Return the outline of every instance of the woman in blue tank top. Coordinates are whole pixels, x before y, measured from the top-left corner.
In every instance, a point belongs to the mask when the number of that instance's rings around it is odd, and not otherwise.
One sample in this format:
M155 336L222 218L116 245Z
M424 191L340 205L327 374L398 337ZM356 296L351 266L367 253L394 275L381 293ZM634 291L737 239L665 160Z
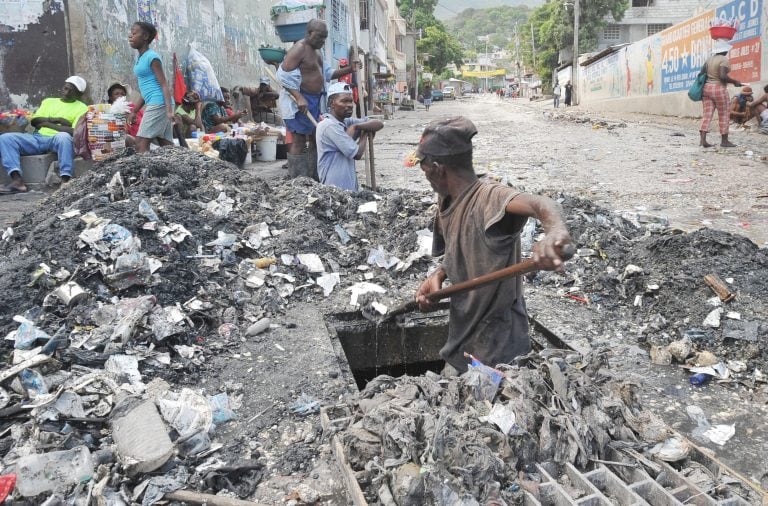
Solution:
M144 107L144 114L136 136L136 150L140 153L148 151L150 143L156 139L161 146L173 145L173 131L172 127L174 118L173 102L171 96L163 70L160 57L154 50L149 47L157 34L157 30L153 25L143 22L137 22L132 25L129 37L130 46L138 51L139 56L134 67L134 72L137 79L141 97L136 102L135 107L128 118L129 125L133 123L137 111Z

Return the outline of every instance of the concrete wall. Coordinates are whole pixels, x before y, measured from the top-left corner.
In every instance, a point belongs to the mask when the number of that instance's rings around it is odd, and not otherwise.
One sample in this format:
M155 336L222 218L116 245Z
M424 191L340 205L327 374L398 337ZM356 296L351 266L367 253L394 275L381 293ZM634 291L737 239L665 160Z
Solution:
M106 100L106 90L111 83L119 81L136 91L136 82L132 71L137 53L128 44L129 27L137 20L150 21L159 28L158 40L152 45L161 55L166 76L172 81L173 72L171 56L175 52L182 67L190 47L195 47L209 59L222 86L256 85L265 65L258 54L259 45L268 44L280 47L290 47L279 41L269 15L274 0L0 0L0 110L17 107L36 108L44 97L59 95L64 79L71 74L79 74L88 81L87 103ZM326 16L329 26L329 37L325 53L336 64L339 58L348 54L351 24L348 13L348 0L326 0Z
M768 51L763 50L768 37L768 0L733 0L719 5L656 34L617 51L580 69L579 82L579 95L581 103L592 109L687 116L700 116L702 104L689 101L687 93L706 58L711 52L712 42L709 32L709 22L716 17L738 17L742 23L733 41L733 48L729 55L732 67L731 76L760 89L768 79Z
M130 84L135 91L136 83L132 70L137 52L130 48L127 39L131 24L138 20L146 20L158 26L158 40L152 45L161 55L166 76L172 76L172 55L175 51L181 65L192 45L210 60L221 86L256 85L264 65L257 50L263 44L284 46L277 37L269 16L271 2L242 0L176 0L169 2L154 0L69 0L70 30L74 63L74 71L89 80L92 101L104 101L107 87L114 81Z

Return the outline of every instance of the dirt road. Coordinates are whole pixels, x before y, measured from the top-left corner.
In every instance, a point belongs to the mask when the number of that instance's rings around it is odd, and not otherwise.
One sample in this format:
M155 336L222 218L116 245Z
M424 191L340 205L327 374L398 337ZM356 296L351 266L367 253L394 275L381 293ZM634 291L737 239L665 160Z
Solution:
M739 147L725 150L698 148L697 120L637 115L623 117L591 114L575 109L553 109L549 102L532 103L473 94L468 98L435 103L428 113L422 107L415 112L398 112L376 139L378 184L387 187L411 187L425 183L421 171L402 168L402 158L415 147L425 123L440 117L464 114L476 123L479 132L475 139L475 170L503 178L528 191L565 192L587 197L610 209L646 212L667 217L672 226L688 231L706 226L745 235L761 246L768 244L768 199L764 177L768 169L768 137L755 132L731 132L731 138Z

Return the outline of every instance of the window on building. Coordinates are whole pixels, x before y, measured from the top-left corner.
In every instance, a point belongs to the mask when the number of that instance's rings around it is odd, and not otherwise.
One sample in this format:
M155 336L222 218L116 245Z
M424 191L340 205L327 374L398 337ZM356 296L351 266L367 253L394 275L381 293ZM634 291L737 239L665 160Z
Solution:
M603 38L605 40L619 40L621 34L619 25L608 25L604 27Z
M653 6L654 4L654 0L632 0L632 7L644 7Z
M657 23L653 24L648 24L647 27L647 35L649 36L660 32L671 26L671 24Z
M395 49L400 52L404 52L404 37L399 35L397 35L395 39Z
M366 0L359 0L360 24L360 30L366 30L369 28L369 24L368 1Z

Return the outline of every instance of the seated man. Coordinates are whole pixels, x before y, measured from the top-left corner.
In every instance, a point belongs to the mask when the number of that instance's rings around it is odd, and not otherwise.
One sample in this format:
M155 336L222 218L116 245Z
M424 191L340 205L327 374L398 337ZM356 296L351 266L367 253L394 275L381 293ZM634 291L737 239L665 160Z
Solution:
M190 138L193 131L203 131L203 126L201 116L201 106L199 93L189 90L185 94L180 105L176 108L175 115L175 122L184 138Z
M355 161L363 158L369 138L384 127L380 120L352 119L355 105L352 92L348 84L341 82L331 85L327 90L329 112L317 126L316 137L319 181L324 184L332 185L350 191L357 191L359 187L355 167Z
M229 89L222 87L223 100L216 102L210 102L206 104L202 111L202 123L207 133L227 132L229 129L229 123L238 122L242 117L247 115L247 111L244 110L230 114L226 111L231 98Z
M741 93L734 97L731 102L730 115L730 119L739 125L745 125L752 116L751 103L754 99L751 87L746 86L742 89Z
M261 77L259 87L257 88L243 87L242 90L243 95L248 96L250 100L252 116L255 122L262 122L270 124L279 124L281 121L274 111L277 105L277 100L280 95L271 88L269 78L265 77Z
M756 99L751 102L750 106L752 117L755 117L758 125L768 125L768 84L763 89L764 93Z
M27 188L22 178L20 155L37 155L55 151L58 157L61 180L66 183L72 177L74 152L73 143L73 128L80 116L87 112L88 108L80 99L86 88L86 81L78 76L70 76L64 83L61 98L46 98L38 109L32 116L31 125L38 130L34 134L20 133L7 133L0 136L0 155L4 167L11 179L10 183L0 188L0 194L26 192Z

